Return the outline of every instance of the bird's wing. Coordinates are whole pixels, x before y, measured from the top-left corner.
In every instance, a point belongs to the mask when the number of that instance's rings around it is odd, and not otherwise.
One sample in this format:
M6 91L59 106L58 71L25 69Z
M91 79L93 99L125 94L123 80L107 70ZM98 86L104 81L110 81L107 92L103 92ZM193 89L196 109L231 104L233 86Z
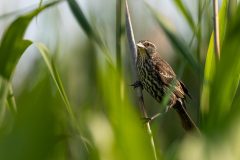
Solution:
M184 98L185 96L184 91L180 83L176 78L176 76L173 70L169 64L158 56L153 56L153 62L155 63L154 65L157 72L161 79L161 80L166 86L171 87L173 84L174 86L174 91L173 91L176 96L180 98Z
M155 69L164 84L169 84L174 80L176 79L176 76L173 70L169 64L158 56L157 53L152 57L152 62L154 63L153 66L155 66Z

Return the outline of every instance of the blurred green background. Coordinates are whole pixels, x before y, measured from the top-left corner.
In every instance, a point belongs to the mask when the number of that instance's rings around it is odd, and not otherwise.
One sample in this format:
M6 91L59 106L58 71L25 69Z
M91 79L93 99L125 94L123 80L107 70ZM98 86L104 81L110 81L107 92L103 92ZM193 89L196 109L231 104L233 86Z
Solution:
M155 159L149 137L141 119L136 93L130 85L134 82L131 67L132 61L126 34L125 19L125 1L121 0L77 1L73 0L55 1L38 1L10 0L0 2L0 35L1 39L0 52L0 160L16 160L55 159L59 160L98 159L106 160L129 159ZM184 131L174 110L164 113L164 108L144 91L144 99L149 116L162 112L163 114L151 123L151 127L158 159L178 159L182 160L203 159L240 159L240 153L240 109L239 85L240 71L240 8L237 0L225 0L219 1L219 14L221 57L219 61L215 56L213 34L213 5L211 0L166 0L128 0L129 7L135 40L148 40L156 44L161 57L171 64L177 75L187 86L193 99L187 99L187 110L201 131L201 136Z

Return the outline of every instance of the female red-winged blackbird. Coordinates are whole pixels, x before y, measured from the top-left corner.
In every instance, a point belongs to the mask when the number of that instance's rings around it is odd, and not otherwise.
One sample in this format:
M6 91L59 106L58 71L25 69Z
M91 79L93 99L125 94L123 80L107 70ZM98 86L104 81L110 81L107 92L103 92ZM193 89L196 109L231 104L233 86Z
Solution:
M141 87L144 89L159 102L161 102L164 96L168 93L170 93L168 105L168 109L175 108L180 117L182 122L183 127L187 130L191 130L197 128L187 113L184 103L187 94L190 98L190 96L187 89L183 83L177 79L175 74L172 68L167 62L160 58L160 56L156 50L156 48L154 44L146 40L142 40L137 43L137 59L136 64L137 72L139 77L139 81L133 84L134 87Z

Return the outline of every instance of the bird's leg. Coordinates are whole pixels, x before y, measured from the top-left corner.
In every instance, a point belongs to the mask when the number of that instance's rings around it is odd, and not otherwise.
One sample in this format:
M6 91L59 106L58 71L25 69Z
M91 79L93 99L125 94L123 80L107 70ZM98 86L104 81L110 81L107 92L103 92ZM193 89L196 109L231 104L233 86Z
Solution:
M148 123L152 121L151 117L142 117L141 119L145 125L145 123Z
M137 81L134 83L130 85L134 87L134 89L135 89L139 87L141 87L141 89L143 89L143 85L142 85L141 81L137 80L139 81Z
M144 123L148 123L152 121L161 115L162 115L162 113L158 113L156 114L151 117L144 117L142 118L144 122Z

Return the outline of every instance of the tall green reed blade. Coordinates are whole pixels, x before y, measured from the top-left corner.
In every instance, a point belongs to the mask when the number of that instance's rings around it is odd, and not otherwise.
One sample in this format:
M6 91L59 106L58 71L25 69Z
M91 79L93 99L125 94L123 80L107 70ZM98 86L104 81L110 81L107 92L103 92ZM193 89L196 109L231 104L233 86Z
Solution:
M193 57L190 50L189 49L172 31L168 28L166 26L155 9L153 9L147 2L147 5L153 16L168 38L173 46L173 47L179 51L178 53L180 53L192 67L201 77L203 73L201 66L196 61Z
M209 109L210 105L209 107L210 86L215 73L216 63L216 58L214 52L214 42L213 33L212 33L209 44L206 60L205 65L204 74L204 78L201 96L201 110L203 113L207 113ZM220 45L222 46L225 34L226 27L227 21L227 6L228 2L229 1L225 0L222 2L222 6L220 10L219 17L220 36Z
M240 15L239 17L240 9L239 11L236 15L235 20L228 24L227 31L222 48L222 52L220 61L216 66L215 74L211 85L210 96L210 115L208 116L214 117L212 116L217 117L218 120L222 120L229 112L232 108L232 103L239 85L240 75L240 47L239 43L240 39L240 29L239 31L240 23ZM211 120L215 121L215 119Z
M120 76L118 81L117 82L120 89L119 90L119 97L121 97L121 99L124 99L124 84L122 70L122 37L123 34L122 29L122 19L123 11L124 1L122 0L117 0L116 5L116 40L115 45L116 43L116 61L117 71L118 71Z
M124 5L123 0L117 0L116 7L116 59L118 71L121 73L122 64L121 49L121 44L122 28L122 19L123 3Z
M77 0L67 0L69 6L73 14L81 28L82 28L88 37L95 42L101 48L106 59L109 63L110 64L113 66L113 62L111 56L110 57L110 52L105 45L101 39L99 35L93 28L88 21L82 10L76 1Z

